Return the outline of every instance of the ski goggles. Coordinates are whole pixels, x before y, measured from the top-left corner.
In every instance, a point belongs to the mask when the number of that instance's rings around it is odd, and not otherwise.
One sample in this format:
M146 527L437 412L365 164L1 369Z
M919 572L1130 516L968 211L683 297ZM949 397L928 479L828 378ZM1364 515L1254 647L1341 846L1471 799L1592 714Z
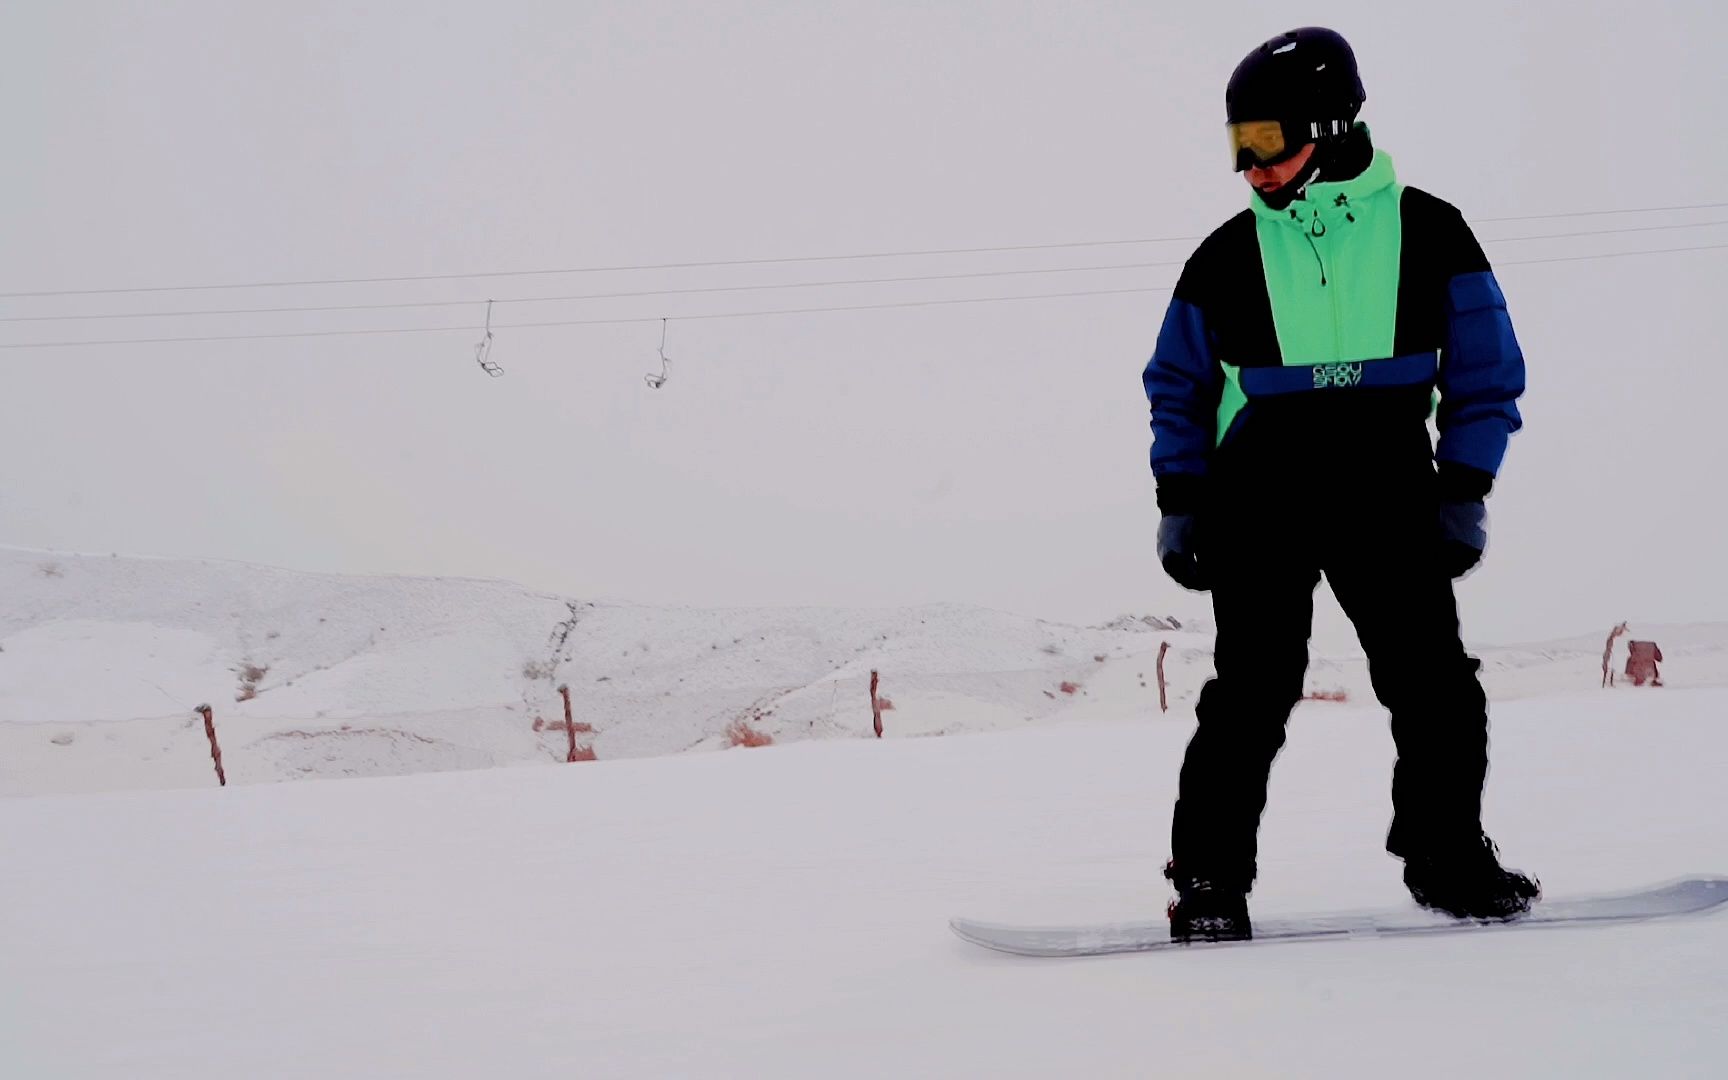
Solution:
M1275 165L1294 157L1304 146L1318 138L1346 134L1350 129L1351 121L1326 121L1307 123L1269 120L1229 123L1227 129L1235 171L1241 172L1251 168Z

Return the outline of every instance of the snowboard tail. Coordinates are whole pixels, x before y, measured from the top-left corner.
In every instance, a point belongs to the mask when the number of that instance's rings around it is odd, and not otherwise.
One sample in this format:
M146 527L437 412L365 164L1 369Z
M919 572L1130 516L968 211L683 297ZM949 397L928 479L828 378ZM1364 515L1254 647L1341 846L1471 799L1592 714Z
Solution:
M1534 927L1633 922L1707 913L1728 903L1728 878L1709 877L1684 880L1627 893L1539 902L1528 913L1508 920L1483 922L1454 919L1417 910L1402 910L1294 917L1254 922L1252 940L1216 943L1172 941L1167 920L1157 919L1078 926L1022 926L955 918L949 926L962 939L987 948L1016 955L1044 957L1077 957L1198 947L1238 946L1272 942L1419 936Z

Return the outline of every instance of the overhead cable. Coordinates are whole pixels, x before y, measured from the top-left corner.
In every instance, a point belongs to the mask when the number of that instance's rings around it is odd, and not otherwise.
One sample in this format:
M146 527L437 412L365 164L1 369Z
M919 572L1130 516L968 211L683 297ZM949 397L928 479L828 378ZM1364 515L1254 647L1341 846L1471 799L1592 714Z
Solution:
M70 296L109 295L419 282L434 281L750 266L914 257L1008 253L1198 241L1201 236L1183 235L1126 239L928 249L912 249L834 254L560 268L411 275L338 277L176 285L0 292L0 299ZM1682 205L1615 208L1474 219L1480 223L1524 221L1728 208L1728 202L1708 202Z

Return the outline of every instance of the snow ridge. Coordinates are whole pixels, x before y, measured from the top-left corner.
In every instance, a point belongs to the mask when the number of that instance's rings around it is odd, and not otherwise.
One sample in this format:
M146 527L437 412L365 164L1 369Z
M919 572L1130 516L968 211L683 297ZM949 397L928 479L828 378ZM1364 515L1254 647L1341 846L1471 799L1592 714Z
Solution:
M1169 718L1185 722L1211 664L1205 620L1136 614L1090 629L956 604L899 609L693 609L568 599L497 581L313 574L227 562L101 556L0 549L0 736L0 795L208 785L212 780L197 704L213 705L231 782L390 775L565 761L567 746L559 687L567 684L584 743L601 760L723 749L740 743L740 731L777 742L870 737L869 672L881 671L888 738L1005 730L1056 722L1158 719L1157 653L1168 644ZM1583 636L1546 645L1481 650L1489 692L1499 700L1591 689L1599 676L1601 640ZM1662 641L1674 686L1728 684L1728 626L1637 628ZM1372 699L1361 657L1316 656L1307 689L1317 706Z

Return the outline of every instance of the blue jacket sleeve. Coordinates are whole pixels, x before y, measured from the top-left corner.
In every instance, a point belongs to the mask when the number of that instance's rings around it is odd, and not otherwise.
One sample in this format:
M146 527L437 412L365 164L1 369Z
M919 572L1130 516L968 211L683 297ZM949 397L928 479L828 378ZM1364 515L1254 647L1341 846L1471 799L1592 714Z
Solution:
M1143 385L1150 404L1153 439L1149 461L1158 482L1160 508L1169 514L1192 511L1216 440L1217 411L1222 387L1222 372L1213 353L1211 337L1202 309L1181 296L1180 290L1167 310L1152 358L1143 371Z
M1510 436L1523 425L1516 402L1525 389L1525 363L1510 320L1506 301L1490 269L1454 275L1448 286L1446 339L1438 375L1439 402L1436 418L1440 436L1435 457L1443 471L1449 465L1469 467L1493 477L1500 469Z

